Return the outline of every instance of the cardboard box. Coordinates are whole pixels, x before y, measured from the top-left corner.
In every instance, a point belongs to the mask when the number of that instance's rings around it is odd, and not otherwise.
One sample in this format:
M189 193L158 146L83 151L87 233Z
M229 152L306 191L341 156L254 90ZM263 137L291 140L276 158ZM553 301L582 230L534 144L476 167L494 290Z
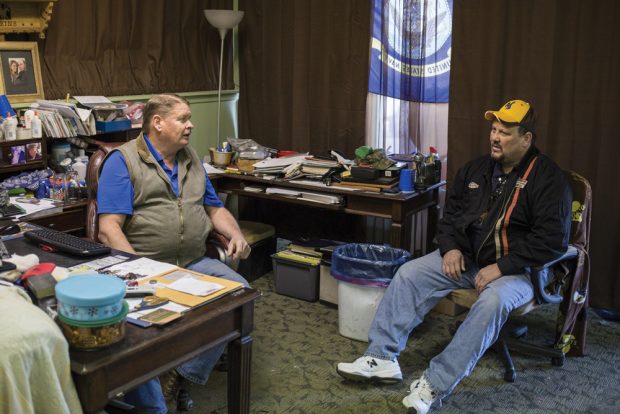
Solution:
M457 316L467 311L467 308L457 304L451 300L448 295L448 297L444 298L437 304L433 310L435 312L450 316Z

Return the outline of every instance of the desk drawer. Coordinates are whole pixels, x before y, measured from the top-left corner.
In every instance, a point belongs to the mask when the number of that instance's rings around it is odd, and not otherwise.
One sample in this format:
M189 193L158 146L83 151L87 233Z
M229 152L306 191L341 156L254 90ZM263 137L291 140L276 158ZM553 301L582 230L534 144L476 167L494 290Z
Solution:
M64 211L60 213L33 219L27 221L41 226L64 232L75 233L79 233L84 231L85 221L85 213L84 209L76 209L74 210Z

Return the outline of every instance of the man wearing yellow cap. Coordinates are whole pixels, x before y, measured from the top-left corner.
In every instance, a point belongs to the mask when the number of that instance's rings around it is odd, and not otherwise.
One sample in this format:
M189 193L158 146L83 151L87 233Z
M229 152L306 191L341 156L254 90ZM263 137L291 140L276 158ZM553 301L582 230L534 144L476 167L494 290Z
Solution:
M510 312L533 299L533 288L526 269L542 265L559 257L566 251L570 229L571 191L560 168L535 147L535 113L528 103L520 100L511 100L498 110L485 112L485 118L491 122L490 137L490 153L468 163L457 172L438 229L438 250L405 264L398 270L386 292L369 330L369 345L363 356L351 363L338 363L337 372L345 378L356 381L392 383L402 381L402 375L397 358L406 345L409 335L435 305L453 290L464 288L476 288L480 296L447 347L432 360L422 376L411 384L409 394L402 400L409 413L426 414L432 404L450 394L459 382L471 372L479 359L495 341Z

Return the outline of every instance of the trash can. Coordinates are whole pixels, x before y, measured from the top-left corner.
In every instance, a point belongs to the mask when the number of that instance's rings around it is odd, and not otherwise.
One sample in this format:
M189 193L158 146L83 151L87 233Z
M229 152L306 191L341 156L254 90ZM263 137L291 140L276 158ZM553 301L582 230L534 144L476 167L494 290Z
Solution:
M332 256L331 274L338 282L339 331L340 335L352 339L367 342L369 328L385 292L398 268L412 257L406 250L393 248L387 245L381 245L352 243L337 247Z

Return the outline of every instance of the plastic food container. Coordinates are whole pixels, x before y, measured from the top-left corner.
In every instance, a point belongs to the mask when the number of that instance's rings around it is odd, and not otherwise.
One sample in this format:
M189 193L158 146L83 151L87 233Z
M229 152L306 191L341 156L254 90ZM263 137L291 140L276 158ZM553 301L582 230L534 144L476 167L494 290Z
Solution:
M125 332L126 316L128 312L128 306L127 302L123 301L121 312L114 317L99 321L93 322L77 321L69 319L58 313L57 322L60 327L70 346L77 349L92 350L108 346L116 343L124 338Z
M114 276L102 275L80 275L67 278L56 285L55 292L58 303L58 313L71 321L85 321L94 322L106 320L117 316L122 310L126 286L123 280Z

